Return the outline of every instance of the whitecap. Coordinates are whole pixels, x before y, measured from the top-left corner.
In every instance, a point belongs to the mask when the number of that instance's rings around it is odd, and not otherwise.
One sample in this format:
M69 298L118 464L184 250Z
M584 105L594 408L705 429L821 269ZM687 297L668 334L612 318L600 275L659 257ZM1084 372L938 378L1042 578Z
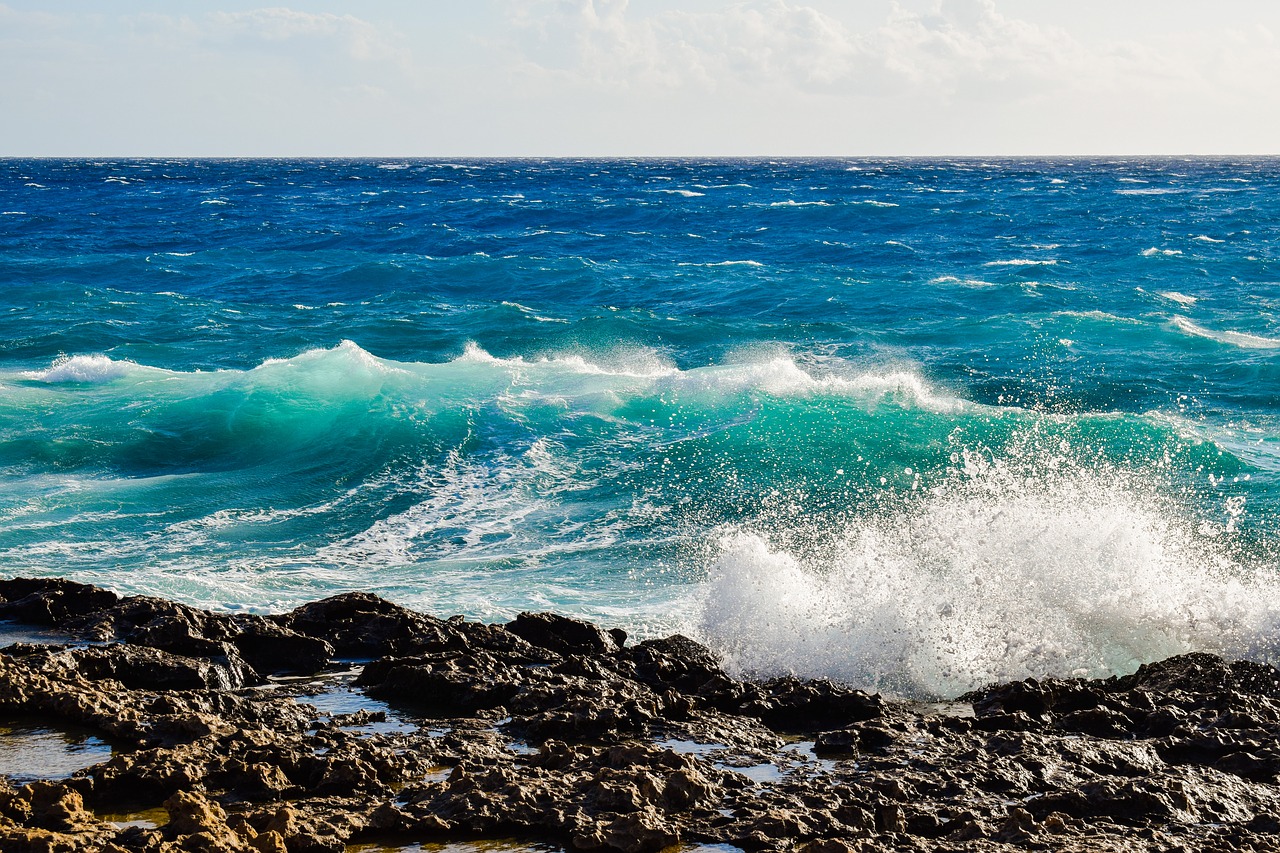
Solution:
M1216 331L1198 325L1188 318L1180 316L1175 316L1172 321L1173 325L1181 331L1187 334L1246 349L1271 349L1280 348L1280 339L1270 338L1234 330Z
M1056 266L1060 261L1056 259L1009 259L987 262L983 266L992 267L1009 266L1013 267L1032 266Z
M1159 296L1185 306L1193 306L1199 301L1198 297L1188 295L1175 291L1165 291L1156 293Z
M1161 256L1168 257L1179 256L1183 254L1182 250L1160 249L1155 247L1151 247L1141 251L1141 255L1145 257Z
M679 262L677 266L708 267L743 266L759 267L762 268L766 264L753 260L727 260L725 261L701 263L689 262Z
M994 283L979 279L962 279L956 276L950 275L945 275L934 278L930 280L930 284L954 284L969 287L992 287L996 286Z
M693 190L683 189L658 189L656 190L647 190L647 192L677 195L688 198L699 197L705 196L705 193L698 192Z
M131 369L138 366L132 362L114 360L105 355L78 355L58 357L49 368L42 371L31 371L23 374L24 378L51 383L69 383L102 384L126 376Z
M1074 310L1067 310L1055 312L1054 316L1095 320L1114 323L1141 325L1142 321L1132 318L1124 317L1096 309L1082 311Z

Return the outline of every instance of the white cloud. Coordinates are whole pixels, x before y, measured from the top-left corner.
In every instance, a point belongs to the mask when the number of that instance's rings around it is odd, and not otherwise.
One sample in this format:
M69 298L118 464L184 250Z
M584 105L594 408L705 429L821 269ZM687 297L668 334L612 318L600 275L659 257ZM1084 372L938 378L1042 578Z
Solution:
M881 154L1104 152L1266 152L1280 139L1280 6L1249 0L1216 0L1212 12L1191 0L1075 0L1071 4L1028 0L516 0L411 4L398 0L370 0L351 14L320 11L311 3L234 10L223 4L167 6L158 0L128 0L107 10L68 0L1 0L0 22L0 114L7 118L0 153L171 152L209 153L636 154Z
M314 13L282 7L272 7L232 12L214 12L195 22L195 29L210 38L225 40L257 40L277 49L281 43L292 41L312 41L338 45L347 57L362 61L396 60L402 62L408 60L408 52L397 46L373 24L349 14Z
M713 92L736 86L787 88L800 93L914 95L933 100L952 98L1004 101L1076 92L1158 94L1233 84L1255 91L1270 90L1280 63L1273 35L1264 26L1242 31L1210 28L1180 34L1084 42L1062 27L1042 24L1003 14L994 0L938 0L922 11L894 4L880 26L856 30L831 13L787 0L755 0L699 13L672 9L644 14L624 0L543 0L520 3L509 18L521 56L531 65L582 85L625 90L646 87Z

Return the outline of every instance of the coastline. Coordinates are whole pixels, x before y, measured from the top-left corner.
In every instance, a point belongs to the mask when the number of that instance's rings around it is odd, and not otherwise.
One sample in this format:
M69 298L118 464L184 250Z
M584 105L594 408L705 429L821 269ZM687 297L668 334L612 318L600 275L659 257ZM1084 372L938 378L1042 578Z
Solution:
M0 847L6 850L271 851L296 853L506 839L548 850L790 850L826 853L854 850L1280 850L1280 672L1266 665L1192 653L1143 667L1131 676L1101 680L1030 680L983 688L947 704L892 702L826 681L742 681L725 674L712 652L681 635L631 644L624 632L550 614L524 614L503 626L427 616L364 593L343 594L272 616L213 613L156 598L127 597L69 580L0 580L0 627L10 629L0 653L0 722L77 730L105 745L84 768L21 784L0 780Z

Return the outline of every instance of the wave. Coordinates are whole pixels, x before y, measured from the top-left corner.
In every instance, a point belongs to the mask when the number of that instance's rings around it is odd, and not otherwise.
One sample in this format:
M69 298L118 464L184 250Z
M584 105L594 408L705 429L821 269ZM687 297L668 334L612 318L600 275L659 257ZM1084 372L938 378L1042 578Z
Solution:
M1246 349L1271 349L1280 348L1280 339L1266 337L1233 330L1218 331L1205 328L1182 316L1175 316L1172 321L1172 325L1179 330L1189 335L1215 341L1221 343Z
M74 464L141 465L140 475L171 467L247 466L294 452L301 460L329 450L358 458L362 449L344 446L351 441L386 448L422 444L452 446L481 417L510 430L539 429L550 435L577 417L603 418L631 424L635 410L658 407L696 432L722 420L729 424L768 398L803 400L829 398L862 408L901 407L952 413L969 405L906 368L864 369L840 360L761 353L747 354L723 364L681 370L656 350L629 347L588 354L569 353L534 357L494 355L473 343L448 362L400 362L379 358L347 340L332 348L310 350L289 358L272 358L251 369L183 372L147 366L98 354L61 357L47 368L0 377L14 385L5 409L20 423L34 408L47 411L45 454L75 449ZM93 386L93 394L75 390L77 386Z
M343 391L357 397L370 390L369 381L399 376L402 381L415 377L435 386L455 368L484 364L499 369L490 377L503 382L536 378L611 377L666 381L653 392L688 389L741 391L755 389L782 396L815 394L904 394L915 403L949 411L962 404L960 399L941 392L909 369L865 370L843 360L814 357L802 359L787 355L746 355L723 364L680 370L652 349L625 348L585 355L575 353L534 357L493 355L473 342L466 345L462 354L447 363L399 362L377 357L351 341L343 341L331 349L313 349L288 358L269 358L253 369L184 372L152 367L99 354L59 357L47 369L23 372L10 376L28 382L105 384L123 379L160 380L174 389L189 382L174 395L240 386L254 391L268 389L275 379L281 391ZM502 303L525 314L534 310L513 301ZM482 394L499 385L483 383L474 390ZM722 263L756 265L752 260ZM458 378L475 379L473 373Z
M178 371L90 354L61 359L40 371L2 376L0 460L16 498L0 505L0 556L13 571L37 571L48 559L67 572L174 595L187 588L203 602L299 600L338 589L369 588L430 610L500 617L534 606L533 595L595 617L624 600L660 630L681 630L687 592L701 576L701 545L726 530L725 547L712 563L711 600L742 601L706 608L697 630L744 669L812 671L871 683L840 633L812 614L813 631L834 650L806 658L798 616L770 611L775 590L746 603L759 565L792 572L792 591L812 598L842 589L837 569L871 546L880 562L918 556L914 576L928 595L960 579L970 557L1008 564L989 583L1018 581L1013 552L957 534L966 512L976 528L1014 537L1001 519L1023 513L1029 552L1097 554L1064 537L1102 531L1102 508L1120 506L1122 498L1063 477L1037 487L1032 466L1016 477L963 473L979 465L974 456L1041 460L1050 473L1058 457L1020 451L1022 433L1036 432L1040 447L1077 446L1101 472L1110 458L1142 471L1240 473L1231 452L1159 419L1111 414L1058 415L974 402L900 363L871 365L779 348L741 351L713 365L681 367L659 350L637 348L521 355L498 355L473 343L447 362L394 361L346 341L240 370ZM895 689L942 692L964 681L918 676L906 664L886 671ZM748 603L763 626L756 644L733 620L752 616ZM120 580L119 565L142 565L136 580ZM119 515L83 526L76 521L106 510ZM1056 524L1058 538L1034 532Z
M835 678L864 688L919 698L951 697L986 683L1031 677L1100 677L1133 671L1139 664L1198 649L1254 658L1279 651L1280 583L1273 573L1237 562L1217 538L1197 533L1197 522L1152 486L1150 472L1128 472L1104 465L1077 466L1053 452L1005 461L968 452L946 481L900 504L801 539L803 544L778 545L779 530L760 525L731 528L722 536L712 557L695 630L741 673Z
M1013 267L1032 266L1056 266L1060 261L1056 259L1008 259L1006 260L998 260L984 263L983 266L992 267L1009 266Z
M1142 325L1142 320L1120 316L1096 309L1082 311L1070 310L1054 312L1054 316L1094 320L1110 323L1136 325Z
M66 383L100 384L116 380L134 371L144 369L131 361L116 361L104 355L81 355L79 356L64 356L57 359L45 370L23 372L21 378L53 384Z
M929 284L954 284L966 287L983 288L996 287L996 284L979 279L962 279L956 276L950 275L946 275L933 278L929 280Z
M677 266L712 267L739 266L748 266L753 267L762 268L766 265L756 260L726 260L726 261L702 263L686 262L680 262Z
M1193 306L1199 301L1199 298L1175 291L1161 291L1156 294L1169 300L1188 307Z
M658 189L656 190L647 190L647 192L666 194L677 195L687 198L704 197L705 193L684 189Z

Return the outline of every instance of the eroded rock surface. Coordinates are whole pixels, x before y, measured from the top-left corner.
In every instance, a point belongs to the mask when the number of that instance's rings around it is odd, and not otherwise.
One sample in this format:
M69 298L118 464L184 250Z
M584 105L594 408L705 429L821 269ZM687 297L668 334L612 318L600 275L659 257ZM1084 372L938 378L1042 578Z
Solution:
M979 690L944 708L894 703L828 682L788 679L745 683L726 674L710 650L681 635L629 645L625 633L550 614L524 614L506 626L427 617L361 592L338 596L271 617L215 614L154 598L127 597L66 580L0 580L0 619L54 628L67 634L67 645L12 645L0 650L0 717L87 727L114 745L112 758L63 780L0 785L0 849L7 851L342 851L348 843L372 840L403 842L518 837L580 850L646 852L700 843L728 844L748 851L973 850L1280 850L1280 672L1268 666L1195 654L1145 666L1132 676L1102 680L1029 680ZM160 820L120 820L131 813L165 815Z

